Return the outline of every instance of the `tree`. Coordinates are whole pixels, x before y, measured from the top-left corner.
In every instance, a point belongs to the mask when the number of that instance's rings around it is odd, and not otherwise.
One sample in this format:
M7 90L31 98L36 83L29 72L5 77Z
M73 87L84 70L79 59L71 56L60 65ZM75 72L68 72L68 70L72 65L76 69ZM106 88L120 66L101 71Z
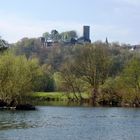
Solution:
M48 40L48 38L49 40L51 36L50 36L49 32L45 32L44 34L43 32L43 37Z
M71 41L71 39L73 39L77 38L77 33L74 31L65 31L67 32L63 32L60 34L62 42L63 41Z
M108 55L108 50L105 46L89 44L89 45L87 44L79 49L78 53L76 54L74 60L75 58L74 72L75 70L76 75L82 77L82 79L90 85L92 90L92 96L93 104L96 104L96 100L98 95L99 85L102 85L105 81L109 73L110 62L109 53Z
M6 51L6 53L0 56L0 99L7 103L11 106L14 106L20 103L26 102L26 99L27 95L33 91L33 88L38 77L41 73L41 71L37 60L34 59L30 60L26 60L28 59L24 56L16 56L8 52L8 54Z
M82 79L77 77L73 71L74 71L73 68L72 60L68 60L64 63L62 64L64 65L62 65L59 73L57 73L57 78L60 78L56 80L58 81L57 82L59 86L60 89L66 92L66 94L70 100L71 98L71 94L73 94L72 99L73 97L73 100L79 101L79 100L81 101L83 99L82 94L83 90L84 92L84 87L85 83ZM59 80L59 84L58 82Z
M56 30L52 30L50 36L51 38L49 39L51 39L55 42L59 41L60 37L59 32Z
M43 91L44 92L51 91L51 92L55 90L55 85L53 75L53 71L51 65L43 64L41 67L42 73L43 74L39 76L37 80L36 87L35 85L34 90L38 92L42 92Z
M123 71L123 74L121 76L123 86L122 88L124 91L124 95L126 100L127 100L129 95L131 98L131 100L130 100L132 104L136 104L136 106L139 106L140 104L140 57L138 56L134 56L136 57L133 57L125 67Z
M24 38L22 39L16 43L12 45L13 46L11 47L15 49L15 53L18 55L26 55L27 58L30 58L34 55L40 53L41 47L41 43L39 39L37 38L38 39L34 38L29 38L31 39L27 38Z
M126 47L126 49L122 46L116 47L116 44L112 44L112 46L110 46L109 51L111 55L112 63L110 69L110 76L113 77L117 76L121 74L125 66L128 62L133 56L134 54L129 52L127 49Z
M120 77L115 77L117 78L108 77L110 78L107 78L103 85L100 86L100 90L101 92L98 98L98 100L99 104L103 105L107 105L116 106L120 105L122 101L122 96L120 88L121 86L121 82Z

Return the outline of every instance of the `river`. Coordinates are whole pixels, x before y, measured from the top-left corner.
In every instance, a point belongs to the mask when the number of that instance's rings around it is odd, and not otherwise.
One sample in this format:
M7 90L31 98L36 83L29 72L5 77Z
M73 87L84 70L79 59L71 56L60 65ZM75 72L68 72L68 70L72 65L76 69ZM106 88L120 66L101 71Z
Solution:
M114 108L96 107L98 108L92 107L58 107L42 106L38 106L36 111L0 111L0 140L140 140L140 109L136 108Z

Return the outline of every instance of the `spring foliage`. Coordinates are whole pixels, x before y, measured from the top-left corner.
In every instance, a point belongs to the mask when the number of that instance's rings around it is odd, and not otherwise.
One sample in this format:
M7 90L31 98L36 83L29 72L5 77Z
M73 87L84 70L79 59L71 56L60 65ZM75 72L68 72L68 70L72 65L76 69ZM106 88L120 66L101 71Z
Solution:
M8 52L8 53L6 52L0 56L0 99L8 103L9 105L12 101L12 104L17 104L25 101L24 98L26 98L27 94L31 93L33 88L36 83L37 77L42 74L37 60L35 59L28 60L25 56L15 56L15 55Z

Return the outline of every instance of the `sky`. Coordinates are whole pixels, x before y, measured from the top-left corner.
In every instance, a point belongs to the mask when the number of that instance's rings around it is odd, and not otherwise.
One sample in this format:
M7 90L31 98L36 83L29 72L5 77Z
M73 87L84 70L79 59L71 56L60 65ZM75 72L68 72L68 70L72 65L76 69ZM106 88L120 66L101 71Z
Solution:
M0 36L4 39L10 43L16 42L25 37L40 37L45 32L50 32L53 28L61 32L66 31L73 30L77 31L78 35L82 37L82 31L83 25L89 25L91 29L90 32L92 42L99 40L105 41L107 36L109 42L117 42L131 44L140 44L140 0L0 0Z

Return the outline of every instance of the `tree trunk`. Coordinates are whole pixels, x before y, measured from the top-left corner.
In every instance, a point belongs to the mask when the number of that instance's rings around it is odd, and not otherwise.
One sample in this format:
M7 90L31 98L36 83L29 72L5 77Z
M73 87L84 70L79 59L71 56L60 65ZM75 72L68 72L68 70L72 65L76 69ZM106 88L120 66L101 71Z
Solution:
M71 85L74 97L75 97L76 101L80 100L79 99L77 95L76 96L76 92L75 89L73 85Z
M97 99L98 89L97 88L93 88L92 93L92 105L95 106L97 105Z

